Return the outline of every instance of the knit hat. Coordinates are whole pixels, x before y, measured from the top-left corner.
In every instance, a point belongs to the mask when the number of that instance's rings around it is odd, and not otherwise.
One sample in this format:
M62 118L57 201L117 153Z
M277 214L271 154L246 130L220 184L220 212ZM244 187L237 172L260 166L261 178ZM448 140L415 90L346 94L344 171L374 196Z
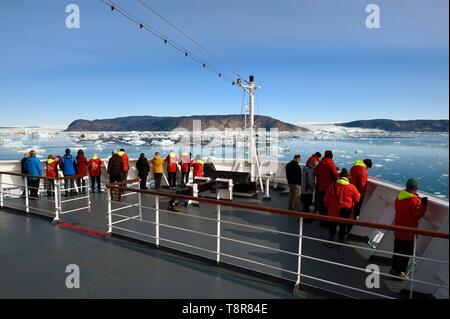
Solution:
M326 152L325 150L325 157L333 159L331 158L333 158L333 154L331 150L327 150Z
M408 178L406 185L406 189L415 190L419 189L418 188L418 181L416 179L412 178L410 178L409 180Z
M70 149L68 148L65 149L65 154L70 154Z
M372 160L368 159L364 159L363 161L367 168L372 168L373 165Z

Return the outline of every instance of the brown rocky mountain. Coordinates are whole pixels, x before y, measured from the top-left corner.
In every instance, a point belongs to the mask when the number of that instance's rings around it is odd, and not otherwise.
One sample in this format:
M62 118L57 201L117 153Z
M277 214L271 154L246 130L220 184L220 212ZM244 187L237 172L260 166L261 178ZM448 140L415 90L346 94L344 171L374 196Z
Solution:
M184 128L192 131L193 120L201 120L202 130L209 128L214 128L220 130L227 128L244 128L244 115L195 115L193 116L169 117L143 116L134 116L109 119L84 120L80 119L73 122L68 126L67 131L171 131L177 128ZM266 116L255 115L255 126L267 129L276 128L280 131L308 131L307 129Z

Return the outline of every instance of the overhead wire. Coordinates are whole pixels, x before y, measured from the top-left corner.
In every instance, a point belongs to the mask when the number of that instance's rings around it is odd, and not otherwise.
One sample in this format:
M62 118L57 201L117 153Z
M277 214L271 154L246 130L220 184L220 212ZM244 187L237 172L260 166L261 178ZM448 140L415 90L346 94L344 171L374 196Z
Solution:
M204 68L216 74L220 78L234 85L235 85L235 81L223 72L204 60L194 54L168 37L161 33L119 6L114 2L110 0L98 0L111 8L111 11L116 11L126 18L138 25L140 29L144 30L163 41L165 45L168 44L185 55L185 56L190 58L194 61L199 64Z
M138 6L149 13L154 15L163 21L171 27L178 33L191 42L196 46L202 50L215 60L225 67L240 79L248 83L245 78L228 65L221 59L219 57L203 46L187 34L180 29L159 13L155 9L151 7L142 0L130 0Z

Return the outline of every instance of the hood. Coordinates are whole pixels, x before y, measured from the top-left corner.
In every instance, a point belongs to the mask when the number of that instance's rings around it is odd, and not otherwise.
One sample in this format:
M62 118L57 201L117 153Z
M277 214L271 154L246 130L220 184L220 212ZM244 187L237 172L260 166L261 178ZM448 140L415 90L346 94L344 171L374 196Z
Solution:
M98 159L98 156L93 156L92 159L94 160Z
M119 156L123 156L125 153L126 152L120 151L117 153Z
M170 152L169 155L170 158L172 158L176 157L176 153L174 152Z
M53 163L55 160L53 159L48 159L47 162L49 164Z
M362 160L358 160L354 162L354 166L358 166L367 167L363 161Z
M349 180L347 178L343 177L341 178L339 178L336 183L342 185L349 185Z
M415 194L411 193L406 190L401 190L398 195L397 198L399 200L403 200L411 198L415 196Z
M334 163L332 159L327 157L323 157L321 161L321 162L328 163Z

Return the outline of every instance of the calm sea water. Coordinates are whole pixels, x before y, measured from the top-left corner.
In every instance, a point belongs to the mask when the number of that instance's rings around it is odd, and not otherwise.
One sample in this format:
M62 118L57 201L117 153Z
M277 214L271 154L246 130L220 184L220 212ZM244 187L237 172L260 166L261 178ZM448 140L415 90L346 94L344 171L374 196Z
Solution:
M334 154L334 160L339 168L350 168L356 159L371 158L375 166L369 170L369 175L398 184L403 185L409 177L413 177L419 180L420 190L448 198L449 192L449 147L448 134L418 134L412 134L385 136L344 136L329 134L325 136L315 135L300 138L284 137L279 142L280 151L278 158L282 161L288 161L297 153L301 153L303 163L311 153L318 151L323 154L325 150L331 149ZM160 151L164 156L172 147L170 137L155 134L127 133L93 134L80 138L80 133L64 133L60 131L13 131L2 129L0 133L0 160L11 160L20 159L25 151L36 148L40 158L46 158L49 154L62 155L66 147L71 148L73 153L78 149L83 148L88 158L95 152L104 159L111 154L111 150L123 147L132 158L137 158L142 151L150 158L156 151ZM201 150L202 156L206 157L210 155L224 156L217 152L217 148L205 147L200 149L197 144L192 155L198 154Z

